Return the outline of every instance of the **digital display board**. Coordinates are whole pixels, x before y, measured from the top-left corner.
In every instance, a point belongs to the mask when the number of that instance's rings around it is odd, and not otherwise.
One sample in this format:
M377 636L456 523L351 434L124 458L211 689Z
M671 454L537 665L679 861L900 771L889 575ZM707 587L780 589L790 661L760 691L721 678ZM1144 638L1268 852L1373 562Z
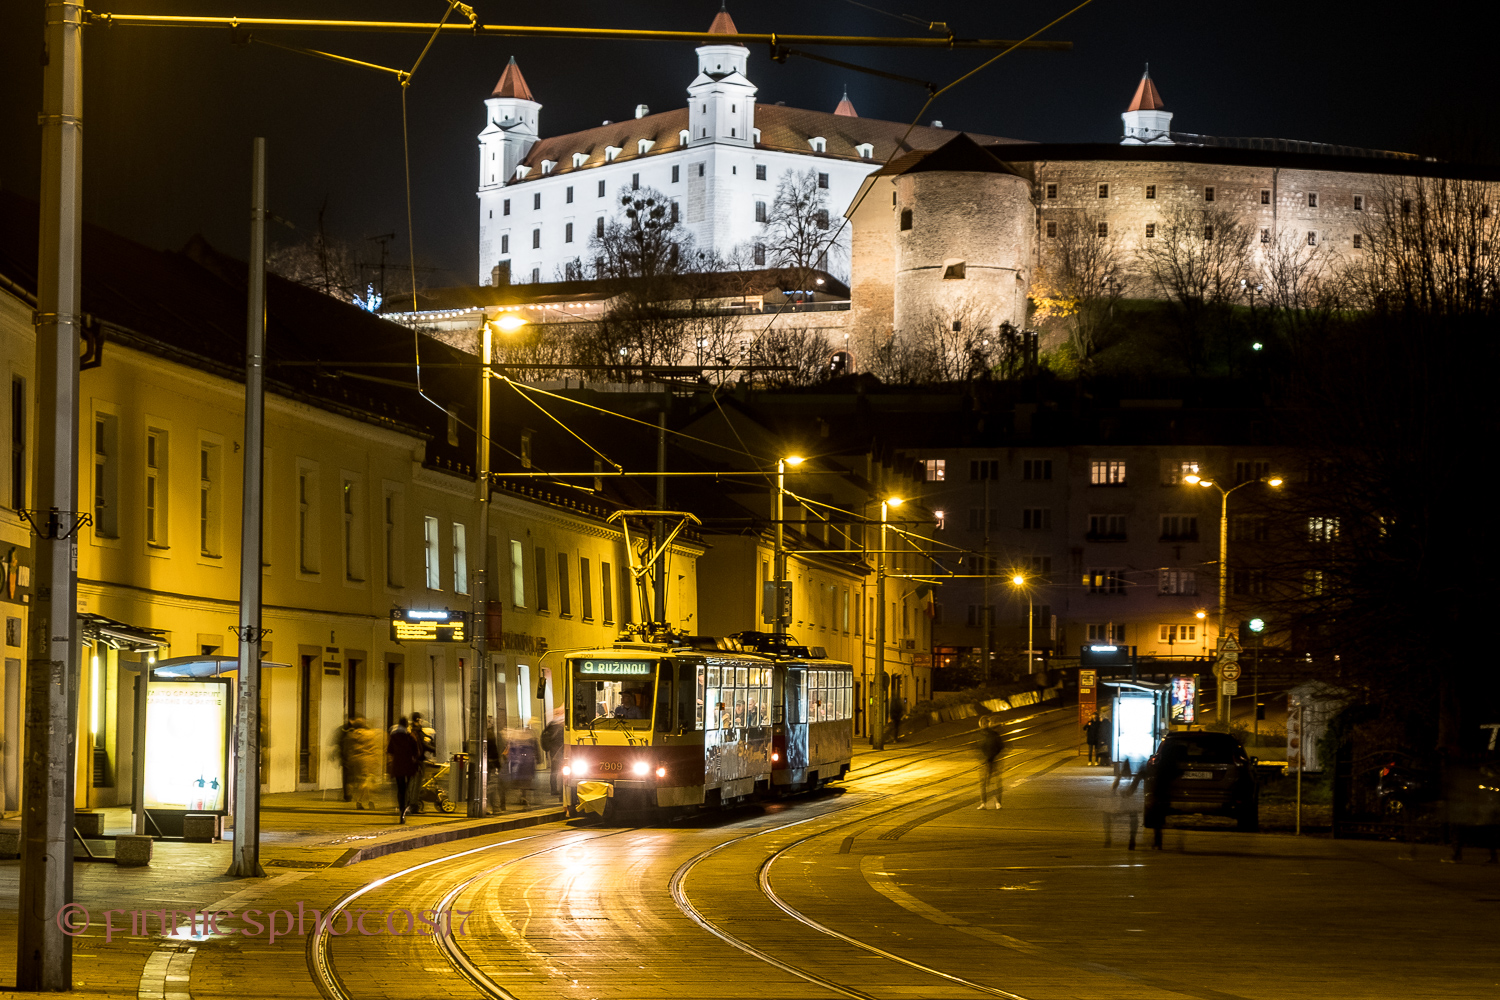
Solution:
M468 630L469 613L462 611L419 609L398 609L391 611L391 639L398 642L446 642L465 643L469 641Z
M230 683L224 680L152 681L147 694L144 782L144 807L148 809L181 810L196 812L226 812Z
M1195 724L1196 678L1191 676L1176 676L1171 679L1170 692L1170 722L1178 724Z
M582 674L594 677L650 676L654 667L654 660L618 659L590 659L577 659L573 661L578 671Z

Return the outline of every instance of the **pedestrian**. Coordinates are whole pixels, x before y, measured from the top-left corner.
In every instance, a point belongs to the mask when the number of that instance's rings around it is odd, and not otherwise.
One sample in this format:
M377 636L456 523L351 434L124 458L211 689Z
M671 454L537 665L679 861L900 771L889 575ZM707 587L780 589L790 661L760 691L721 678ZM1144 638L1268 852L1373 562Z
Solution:
M1100 745L1102 741L1102 724L1096 712L1084 727L1084 732L1088 750L1088 765L1102 763L1100 751Z
M399 721L398 727L391 733L387 746L388 769L396 784L397 802L400 823L404 825L414 792L419 783L412 781L419 773L422 756L420 747L411 732L408 720L404 715Z
M357 810L374 809L374 787L380 772L381 760L381 734L363 717L353 716L345 733L342 748L345 780Z
M490 716L487 721L485 745L486 763L486 797L491 811L505 812L504 777L502 771L505 765L505 745L496 728L494 717Z
M424 808L421 787L427 777L427 764L436 759L436 739L435 730L427 724L420 712L414 711L411 717L410 732L419 749L419 756L416 789L412 796L411 811L420 814Z
M1129 828L1128 850L1135 850L1139 821L1139 805L1135 794L1141 783L1141 775L1133 775L1129 759L1123 761L1116 773L1103 814L1104 830L1104 847L1111 847L1114 823L1119 816L1127 816Z
M1180 741L1166 741L1166 746L1148 760L1144 769L1145 793L1144 824L1153 830L1153 849L1163 850L1163 835L1166 818L1170 811L1171 798L1182 769L1181 755L1183 751Z
M894 697L891 702L890 712L892 724L893 732L892 742L899 742L900 730L901 725L904 715L904 700L899 697Z
M516 792L523 809L530 809L530 796L535 775L539 749L535 733L529 727L507 731L506 752L510 785Z
M334 730L331 740L330 760L338 764L342 773L342 800L347 802L353 800L349 775L349 764L346 754L346 736L352 730L355 716L351 713L347 715L341 725Z
M552 718L543 730L541 738L541 745L547 756L551 793L561 800L562 796L560 780L563 761L564 730L561 709L555 709Z
M982 726L979 735L979 747L982 759L981 780L981 799L978 808L983 809L989 808L991 785L993 781L994 797L994 809L1000 809L1003 789L1003 777L1001 773L1002 756L1004 748L1004 735L997 726Z

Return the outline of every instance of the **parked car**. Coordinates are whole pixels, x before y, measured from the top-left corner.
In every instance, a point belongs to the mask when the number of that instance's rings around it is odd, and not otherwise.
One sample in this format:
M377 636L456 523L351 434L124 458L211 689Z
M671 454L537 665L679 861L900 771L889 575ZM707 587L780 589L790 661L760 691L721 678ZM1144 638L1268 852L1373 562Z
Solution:
M1145 803L1147 825L1170 814L1196 814L1225 816L1235 819L1241 831L1258 831L1258 787L1254 779L1253 762L1239 742L1230 734L1198 731L1171 733L1164 737L1147 765Z

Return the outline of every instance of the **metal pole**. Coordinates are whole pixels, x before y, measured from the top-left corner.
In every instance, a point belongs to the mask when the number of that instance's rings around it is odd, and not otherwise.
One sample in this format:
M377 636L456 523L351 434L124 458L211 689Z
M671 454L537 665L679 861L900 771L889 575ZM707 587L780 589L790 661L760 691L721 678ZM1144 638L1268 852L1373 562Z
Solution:
M1034 610L1033 597L1028 587L1028 638L1027 649L1028 675L1033 674L1034 659L1033 655L1034 637Z
M1302 778L1305 761L1305 745L1306 737L1304 723L1304 706L1299 704L1297 709L1298 721L1298 741L1297 764L1295 835L1300 836L1302 789Z
M874 681L876 688L875 716L873 731L875 735L875 749L884 750L885 725L887 721L889 699L888 680L885 669L886 614L885 591L885 528L887 517L887 504L883 501L881 505L881 523L876 571L876 656Z
M1221 493L1221 516L1219 530L1219 577L1217 627L1219 642L1223 644L1225 637L1225 620L1227 597L1227 551L1228 533L1227 510L1229 492L1216 484ZM1219 676L1216 693L1218 716L1228 732L1230 722L1225 691L1225 682L1222 676L1223 661L1221 657L1214 667Z
M135 711L135 723L132 736L132 758L133 762L131 788L132 818L132 832L136 835L146 835L146 820L144 804L144 774L146 739L145 724L148 701L148 687L155 660L155 653L148 653L139 663L134 699Z
M984 481L983 493L984 499L982 513L984 534L983 538L981 571L984 575L981 583L982 597L980 620L983 629L982 645L981 682L987 684L991 681L993 626L990 598L990 561L989 508L989 481L987 477ZM882 549L884 547L882 533Z
M265 217L265 139L257 136L252 145L252 196L249 258L245 392L245 433L239 624L235 631L239 638L237 722L235 737L234 832L232 855L227 875L243 878L266 876L259 860L260 763L259 716L262 630L262 545L264 366L266 330L264 221Z
M74 748L78 719L70 707L76 690L79 652L76 639L76 515L80 301L81 177L81 4L55 1L45 3L41 181L36 328L36 379L38 386L37 460L32 502L39 536L36 557L37 575L27 670L16 981L19 991L72 989L71 940L53 919L72 899L73 877L72 835L75 787Z
M777 459L777 486L775 502L775 535L773 561L774 592L773 603L774 620L772 630L774 634L782 635L786 633L787 622L782 614L782 592L786 574L784 540L784 473L785 463L783 459Z
M473 601L474 646L476 657L470 689L470 737L467 747L469 758L467 816L482 817L487 807L488 687L488 583L490 492L490 451L488 437L490 429L491 392L489 382L492 357L492 328L486 321L481 328L481 351L479 423L476 431L478 504L478 548L477 571L474 576Z
M666 527L664 518L657 518L655 522L655 544L660 550L654 571L655 622L666 623L667 576L669 563L668 553L665 549ZM658 415L657 472L666 472L666 439L667 405L671 402L664 385L664 407ZM657 476L656 505L658 510L666 510L666 477Z

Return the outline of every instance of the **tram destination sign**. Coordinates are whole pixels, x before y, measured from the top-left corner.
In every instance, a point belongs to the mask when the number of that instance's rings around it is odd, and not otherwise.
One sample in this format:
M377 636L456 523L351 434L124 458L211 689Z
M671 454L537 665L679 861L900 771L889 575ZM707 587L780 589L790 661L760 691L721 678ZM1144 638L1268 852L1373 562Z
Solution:
M440 642L467 643L469 639L468 629L469 613L464 611L394 608L391 612L391 639L398 642Z
M630 659L606 659L586 658L575 661L580 673L591 676L651 676L655 661Z

